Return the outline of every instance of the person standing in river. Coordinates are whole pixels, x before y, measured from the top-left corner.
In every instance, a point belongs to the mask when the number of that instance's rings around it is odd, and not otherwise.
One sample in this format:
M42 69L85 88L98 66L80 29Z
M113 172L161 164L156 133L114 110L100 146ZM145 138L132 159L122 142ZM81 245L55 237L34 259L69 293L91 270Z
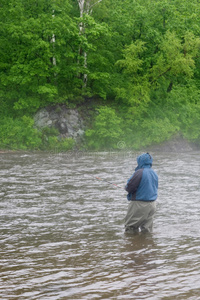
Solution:
M130 201L129 204L127 213L125 217L125 232L130 233L139 232L140 230L143 232L152 232L153 224L153 218L156 211L156 203L158 187L158 177L156 173L152 168L153 158L149 153L145 153L137 157L137 162L138 166L136 167L135 171L132 176L128 180L125 189L128 193L127 198Z

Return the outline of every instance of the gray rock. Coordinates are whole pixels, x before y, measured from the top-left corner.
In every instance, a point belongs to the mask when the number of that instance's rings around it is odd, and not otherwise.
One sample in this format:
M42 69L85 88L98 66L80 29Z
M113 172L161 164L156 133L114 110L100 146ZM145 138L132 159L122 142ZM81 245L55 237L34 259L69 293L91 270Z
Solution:
M84 132L84 123L77 110L78 109L70 109L68 108L64 105L56 105L58 106L49 107L40 109L35 115L34 119L36 128L41 128L47 127L52 128L57 128L61 136L66 137L71 137L75 139L76 140L80 140L78 139L83 138Z
M47 112L45 109L41 109L40 112L39 110L35 116L34 121L35 119L35 124L36 126L41 128L44 127L48 126L47 124L49 120L50 122L48 110Z

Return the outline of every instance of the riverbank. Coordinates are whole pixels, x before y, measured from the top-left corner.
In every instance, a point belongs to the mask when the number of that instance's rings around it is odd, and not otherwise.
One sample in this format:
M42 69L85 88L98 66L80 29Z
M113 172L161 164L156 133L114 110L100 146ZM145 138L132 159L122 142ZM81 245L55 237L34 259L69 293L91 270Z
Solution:
M139 151L143 149L146 151L176 152L195 151L200 149L200 143L198 139L194 142L191 142L191 137L188 133L184 134L184 129L180 123L173 123L169 118L157 117L153 118L134 119L131 113L127 113L121 109L116 107L106 105L102 102L91 100L83 103L72 108L63 104L59 104L39 109L32 117L26 116L14 119L10 117L5 118L0 121L0 151L14 150L33 151L49 151L59 153L59 152L76 151ZM193 128L190 127L191 133ZM188 139L183 137L184 136L188 137Z
M128 142L128 138L126 132L126 120L122 120L124 114L116 113L117 109L113 109L108 106L104 106L102 102L96 100L86 102L74 108L70 108L65 105L59 105L43 108L36 113L34 117L35 126L40 130L47 127L51 129L54 128L58 131L58 138L72 138L75 142L75 148L85 150L107 151L111 149L115 151L122 150L132 150L149 149L153 151L170 152L170 151L174 152L195 151L200 149L200 145L192 142L183 137L180 131L177 132L177 128L164 128L162 133L162 128L156 127L151 129L152 124L149 122L149 134L146 133L146 129L144 126L144 134L141 126L139 134L133 130L129 129L129 134L132 140L132 143ZM144 138L145 134L146 134L146 143L145 145ZM85 140L89 137L89 143ZM107 143L103 140L107 138ZM112 144L108 141L112 139ZM89 144L93 146L90 149ZM173 127L169 123L169 127ZM95 142L97 146L95 149ZM105 145L102 147L101 143ZM143 121L145 124L146 120ZM165 133L169 130L167 134Z
M143 146L141 149L137 150L137 152L158 152L162 153L166 152L167 153L171 152L176 153L183 153L187 152L200 151L200 146L194 143L192 143L188 141L179 135L178 136L176 135L169 140L156 145L149 146L144 148ZM99 151L95 151L83 150L73 149L66 151L60 150L55 147L54 149L42 151L45 152L53 154L59 154L67 152L71 152L70 153L71 156L76 155L78 154L79 156L85 153L93 152L97 152ZM0 149L0 154L9 153L25 152L28 153L37 153L41 152L40 150L18 150ZM121 149L111 150L108 149L107 151L116 152L121 152L132 151L130 150L125 147Z
M150 151L167 152L181 152L200 151L200 146L185 139L180 135L175 135L169 140L161 143L157 145L151 146L149 147Z

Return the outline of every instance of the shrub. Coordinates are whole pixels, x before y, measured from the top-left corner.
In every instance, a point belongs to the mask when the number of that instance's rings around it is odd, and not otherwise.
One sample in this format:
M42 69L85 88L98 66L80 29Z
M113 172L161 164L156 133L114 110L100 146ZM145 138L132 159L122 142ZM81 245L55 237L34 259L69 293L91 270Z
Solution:
M19 149L24 150L31 149L40 149L42 143L41 134L37 129L33 128L33 126L34 122L32 118L25 116L21 117L23 118L18 119L14 119L10 117L0 119L0 148L7 149Z
M158 144L164 141L169 139L171 136L177 132L179 128L175 126L170 122L168 118L160 118L156 117L153 119L146 119L140 120L142 121L138 123L136 122L133 126L131 131L131 135L129 132L129 136L126 142L127 146L134 149L139 149L143 147L149 146L153 144Z
M47 151L48 150L54 150L56 152L64 152L70 150L74 147L75 142L72 138L68 138L60 139L60 140L55 136L50 136L48 139Z
M189 140L193 142L200 143L200 133L199 129L200 125L200 92L198 88L193 84L189 86L177 86L170 94L167 100L168 105L180 124L180 129L184 137Z
M104 149L113 148L113 149L117 148L117 144L121 137L123 132L122 129L122 118L118 117L114 109L111 108L106 106L104 106L97 109L98 114L94 120L93 129L88 129L85 134L86 136L86 140L87 146L88 148L97 150Z
M75 142L72 138L60 139L58 137L58 131L53 128L45 128L40 131L34 127L34 121L31 117L24 116L21 118L14 119L10 117L2 118L0 121L0 149L23 150L50 150L55 149L58 151L67 151L73 148Z

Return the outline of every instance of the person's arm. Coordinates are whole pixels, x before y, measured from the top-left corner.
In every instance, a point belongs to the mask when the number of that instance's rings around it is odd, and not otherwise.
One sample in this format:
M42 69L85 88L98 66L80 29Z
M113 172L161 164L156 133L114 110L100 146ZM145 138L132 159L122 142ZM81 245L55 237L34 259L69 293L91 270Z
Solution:
M139 169L139 170L135 172L133 176L130 180L126 186L126 191L129 193L134 194L136 192L142 178L143 170L144 169Z

